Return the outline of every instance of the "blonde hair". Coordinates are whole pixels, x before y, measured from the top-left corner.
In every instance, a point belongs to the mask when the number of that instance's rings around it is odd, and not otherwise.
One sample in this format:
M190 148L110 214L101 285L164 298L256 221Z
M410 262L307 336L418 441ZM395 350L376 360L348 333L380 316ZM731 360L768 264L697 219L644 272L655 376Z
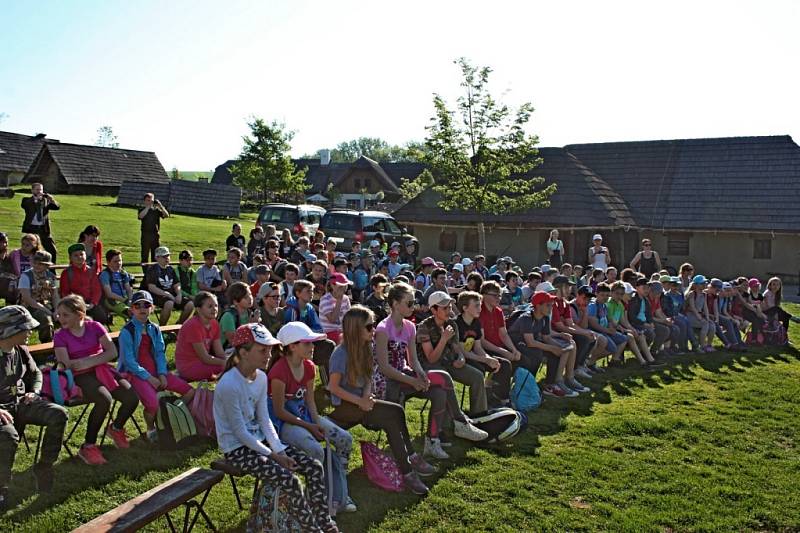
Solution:
M86 317L87 306L84 300L80 295L75 294L71 294L59 300L58 308L62 307L70 311L83 317Z

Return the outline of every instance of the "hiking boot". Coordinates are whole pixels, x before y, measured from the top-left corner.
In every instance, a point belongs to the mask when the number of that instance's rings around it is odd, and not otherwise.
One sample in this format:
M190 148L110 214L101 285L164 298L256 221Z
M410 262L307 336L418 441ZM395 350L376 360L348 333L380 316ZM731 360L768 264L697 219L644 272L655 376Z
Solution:
M573 390L573 389L563 382L559 382L556 386L563 392L564 397L571 398L577 397L579 395L577 391Z
M425 441L423 455L429 457L439 460L444 460L449 459L449 455L442 449L440 440L436 438L425 437Z
M413 493L417 495L426 495L428 492L428 487L421 481L417 472L412 471L407 474L403 475L404 483L405 487Z
M119 449L126 449L130 447L130 445L126 433L124 429L118 429L114 428L113 424L109 423L107 429L107 433L111 438L115 446Z
M430 476L438 472L437 468L426 461L424 459L420 454L414 453L410 458L409 456L409 461L414 471L421 476L425 477Z
M48 493L52 491L54 480L54 471L52 465L47 465L38 463L33 466L33 471L35 478L37 491L41 493Z
M488 437L488 433L478 428L469 422L462 422L455 420L454 423L454 433L457 437L475 442L484 440Z
M578 366L580 367L575 368L574 373L577 376L586 379L592 379L592 375L591 374L586 367Z
M542 388L542 394L553 397L562 398L566 395L561 388L556 385L550 384L545 384Z
M566 383L569 388L579 393L586 393L591 392L591 389L583 385L573 378L574 379L567 380Z
M94 444L84 444L79 450L77 455L81 459L88 465L97 466L102 465L107 463L107 461L103 456L99 448Z

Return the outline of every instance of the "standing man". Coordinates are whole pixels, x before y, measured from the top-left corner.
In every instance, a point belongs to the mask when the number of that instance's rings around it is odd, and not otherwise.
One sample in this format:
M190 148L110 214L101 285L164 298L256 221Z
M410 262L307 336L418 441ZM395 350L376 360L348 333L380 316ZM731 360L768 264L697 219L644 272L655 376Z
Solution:
M57 250L54 242L51 236L51 231L49 221L49 211L54 210L59 210L60 206L50 194L45 193L41 183L33 183L31 186L32 196L21 199L21 206L25 213L22 228L22 233L32 233L39 236L43 247L51 254L53 263L56 262L57 254Z
M170 217L169 213L159 200L155 199L153 193L146 193L144 196L144 208L138 213L138 217L141 222L141 263L156 262L155 251L160 245L160 219Z

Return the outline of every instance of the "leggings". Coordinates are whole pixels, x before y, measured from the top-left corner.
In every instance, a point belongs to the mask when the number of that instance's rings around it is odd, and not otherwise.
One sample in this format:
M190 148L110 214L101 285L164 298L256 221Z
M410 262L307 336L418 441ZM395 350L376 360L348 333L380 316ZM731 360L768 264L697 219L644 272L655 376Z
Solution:
M706 342L709 336L709 334L713 329L713 323L709 320L698 318L693 314L689 314L687 317L689 321L690 326L694 329L700 329L699 339L700 345Z
M284 422L280 434L281 441L302 451L322 464L324 460L324 450L321 443L304 427L286 422ZM319 424L323 430L326 438L334 450L336 455L339 459L344 470L347 471L353 444L353 439L348 431L339 427L332 421L326 417L320 417Z
M402 406L398 404L376 399L372 410L367 412L362 410L359 406L342 400L328 416L332 420L342 427L347 428L360 424L371 430L382 430L386 432L392 454L400 470L404 474L410 473L412 468L408 458L414 454L411 440L406 423L405 414Z
M106 389L100 390L102 385L93 371L85 373L75 376L74 381L81 388L83 397L95 405L89 414L85 439L85 444L95 444L99 432L111 406L112 398L120 402L120 407L113 422L115 428L122 429L127 421L133 414L138 406L139 400L134 390L119 385L114 391L109 394Z
M304 531L316 531L330 527L331 519L327 507L324 473L322 464L300 451L288 445L284 453L297 463L297 472L306 479L306 492L305 496L299 478L276 462L272 457L263 455L245 446L224 454L226 461L270 486L278 488L288 496L287 503L290 513L301 525Z
M454 420L466 422L465 414L461 411L455 392L452 377L446 372L442 370L427 370L427 376L432 384L427 391L418 391L409 385L395 380L387 379L386 394L386 400L393 403L403 404L404 398L416 397L429 399L431 405L429 411L428 435L433 438L438 438L444 423L444 415L448 415Z

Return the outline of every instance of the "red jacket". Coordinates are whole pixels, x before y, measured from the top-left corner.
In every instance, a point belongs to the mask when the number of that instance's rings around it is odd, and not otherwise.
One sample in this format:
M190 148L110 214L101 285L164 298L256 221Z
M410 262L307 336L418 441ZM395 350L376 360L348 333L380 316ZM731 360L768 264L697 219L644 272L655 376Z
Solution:
M60 277L60 284L59 291L62 298L70 294L76 294L82 296L87 304L98 305L101 299L102 291L98 276L84 264L83 269L78 269L73 264L63 271Z

